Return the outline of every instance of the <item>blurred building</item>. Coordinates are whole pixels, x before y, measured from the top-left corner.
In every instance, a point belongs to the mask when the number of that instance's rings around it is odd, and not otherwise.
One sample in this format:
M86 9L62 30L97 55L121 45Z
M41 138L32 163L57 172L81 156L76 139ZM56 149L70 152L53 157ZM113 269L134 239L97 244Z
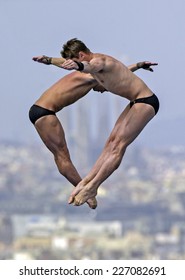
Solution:
M5 245L10 245L12 243L13 237L13 227L11 219L11 217L5 214L0 214L0 243L7 244Z

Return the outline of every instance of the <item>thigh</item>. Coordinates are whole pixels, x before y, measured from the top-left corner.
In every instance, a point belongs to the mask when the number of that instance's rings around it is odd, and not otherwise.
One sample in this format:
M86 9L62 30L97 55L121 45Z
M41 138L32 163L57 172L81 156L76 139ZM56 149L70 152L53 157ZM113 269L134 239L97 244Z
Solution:
M56 115L49 115L41 118L36 121L35 126L41 138L50 151L54 153L58 151L58 150L65 149L67 150L67 146L65 138L65 134L62 126L59 120Z
M130 105L127 105L126 107L120 115L117 120L112 131L111 131L110 135L107 140L106 143L107 145L111 140L112 142L113 137L114 139L115 137L119 131L120 124L122 123L128 113L130 109Z
M123 111L119 117L111 134L112 137L124 142L124 144L129 145L140 133L149 121L154 117L155 113L153 109L150 105L142 103L136 103L138 104L134 104L130 109L130 105L128 105L124 111Z

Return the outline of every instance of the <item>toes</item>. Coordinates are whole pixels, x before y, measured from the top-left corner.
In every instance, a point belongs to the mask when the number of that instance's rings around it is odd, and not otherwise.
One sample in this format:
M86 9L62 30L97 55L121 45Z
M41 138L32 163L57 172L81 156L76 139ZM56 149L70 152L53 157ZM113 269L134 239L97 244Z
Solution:
M74 206L79 206L83 204L84 203L80 203L80 201L76 198L74 198L73 203Z
M68 203L71 204L73 203L75 198L73 197L75 196L70 196L68 200Z
M75 198L81 190L79 189L81 188L76 187L71 194L68 200L68 203L71 204L73 203Z
M86 202L89 206L91 209L96 209L97 205L97 202L95 198L89 199L87 201L84 199L83 201L81 198L81 200L75 197L71 203L73 203L74 206L79 206L85 203Z
M79 206L85 203L86 201L87 203L88 198L85 196L83 196L80 194L76 196L75 195L74 202L73 204L77 206Z
M96 193L94 192L88 192L83 190L83 191L78 192L76 195L73 192L71 195L68 201L69 204L73 203L74 206L79 206L85 203L87 203L91 209L95 209L97 206L97 201L95 197L97 195L97 191Z

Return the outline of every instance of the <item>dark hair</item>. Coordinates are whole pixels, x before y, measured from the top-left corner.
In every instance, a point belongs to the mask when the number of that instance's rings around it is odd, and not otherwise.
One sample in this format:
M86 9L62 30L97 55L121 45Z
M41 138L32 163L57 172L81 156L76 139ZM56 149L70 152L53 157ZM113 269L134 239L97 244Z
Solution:
M61 53L62 57L67 59L78 58L79 58L79 52L82 51L86 53L90 53L90 51L83 42L77 39L78 38L73 38L73 39L66 41L68 42L63 45L63 48L60 53Z

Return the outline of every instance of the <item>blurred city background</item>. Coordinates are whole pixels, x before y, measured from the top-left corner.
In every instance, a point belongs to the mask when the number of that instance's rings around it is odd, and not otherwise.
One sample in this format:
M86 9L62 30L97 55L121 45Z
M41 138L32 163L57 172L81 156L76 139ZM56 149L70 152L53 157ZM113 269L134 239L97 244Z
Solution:
M184 15L185 5L184 0L171 1L167 0L148 1L148 0L132 1L64 0L27 0L0 0L1 68L1 91L0 114L1 123L0 142L0 259L121 259L185 259L185 146L184 121L185 117L184 104L185 100L184 71L185 57L184 53L185 39L184 33L185 19ZM68 197L73 188L58 172L52 156L40 139L28 118L29 109L42 92L68 72L58 68L37 64L32 61L33 56L43 54L57 57L64 42L73 37L81 39L95 52L102 52L115 56L127 65L140 61L147 60L159 63L153 74L140 69L136 74L141 77L158 96L161 104L159 113L147 126L135 142L128 148L121 166L100 187L98 195L98 209L90 210L87 205L76 207L67 204ZM82 177L86 175L100 154L105 142L113 127L116 120L128 101L108 93L102 94L92 91L88 95L69 107L63 109L58 115L63 125L72 160Z
M185 146L175 146L163 148L152 148L141 146L136 143L129 147L120 168L100 187L98 195L98 208L94 210L89 209L87 205L76 207L67 204L68 197L73 188L58 172L55 166L53 158L49 151L42 144L28 145L14 142L0 142L0 168L1 172L0 187L0 259L7 259L181 259L185 257ZM90 115L84 103L79 102L73 113L67 110L59 115L65 128L66 136L74 163L82 176L87 174L102 148L111 126L109 120L109 111L113 112L116 105L112 103L108 111L108 105L104 107L96 104L96 111L99 121L92 138L90 127Z

